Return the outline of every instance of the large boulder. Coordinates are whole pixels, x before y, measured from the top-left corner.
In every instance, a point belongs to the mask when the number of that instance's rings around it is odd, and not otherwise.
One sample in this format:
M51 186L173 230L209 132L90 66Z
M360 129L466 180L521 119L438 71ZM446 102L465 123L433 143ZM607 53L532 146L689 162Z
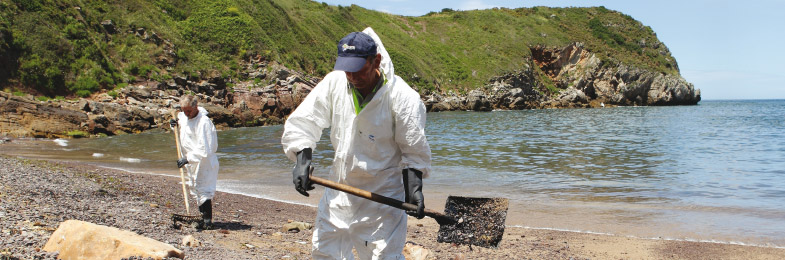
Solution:
M217 127L232 127L239 126L239 123L237 119L233 114L232 111L221 106L214 105L205 103L199 105L203 107L208 111L208 116L213 122Z
M536 107L535 103L542 99L542 95L535 90L537 83L536 79L530 65L526 64L522 70L520 71L492 78L486 86L489 91L490 99L495 109L523 109Z
M448 92L445 97L438 94L432 94L425 100L426 107L429 111L433 112L448 111L459 110L463 109L463 106L465 98L458 95L452 92Z
M105 20L101 22L102 27L106 30L107 33L112 34L116 33L117 31L117 30L116 26L112 20Z
M130 97L137 100L146 100L152 98L152 93L151 89L145 86L141 85L137 86L130 86L123 88L120 92L121 95L125 97Z
M138 133L150 129L155 123L154 116L146 110L135 106L116 107L115 113L106 113L107 117L112 120L117 129L127 133Z
M491 111L492 107L484 92L481 90L472 90L468 95L466 102L466 108L464 108L468 110L479 111Z
M570 87L565 90L561 92L559 96L556 99L556 101L561 102L562 107L568 107L572 104L579 103L588 103L588 99L586 95L582 91L577 89L573 87Z
M49 252L59 252L59 259L120 259L134 256L138 257L159 259L170 257L184 258L184 252L168 244L127 231L76 220L68 220L60 224L57 230L53 233L43 249Z

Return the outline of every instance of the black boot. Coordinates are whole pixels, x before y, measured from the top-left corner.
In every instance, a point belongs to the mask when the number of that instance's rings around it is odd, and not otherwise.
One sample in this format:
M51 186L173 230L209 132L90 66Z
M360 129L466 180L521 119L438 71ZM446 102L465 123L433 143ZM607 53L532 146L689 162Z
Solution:
M212 205L211 200L206 200L203 204L199 206L199 212L200 210L202 216L202 220L199 226L200 229L208 230L213 228L212 219Z

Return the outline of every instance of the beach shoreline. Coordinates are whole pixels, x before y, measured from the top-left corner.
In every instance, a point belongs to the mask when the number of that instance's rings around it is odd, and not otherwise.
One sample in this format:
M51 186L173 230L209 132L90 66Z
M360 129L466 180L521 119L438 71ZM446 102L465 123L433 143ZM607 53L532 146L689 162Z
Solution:
M0 233L7 238L0 242L0 253L21 259L38 257L49 259L55 255L38 251L61 222L71 218L133 231L182 249L189 259L310 259L310 240L313 230L294 232L281 232L281 227L290 221L313 223L317 208L222 192L216 193L214 209L215 230L201 231L187 227L176 229L171 227L170 214L185 212L178 178L166 176L133 173L75 162L54 162L26 159L2 155L0 161L3 167L0 171ZM429 259L689 259L785 259L785 249L779 248L721 243L642 238L558 230L508 227L498 248L493 249L435 242L439 226L434 220L409 218L407 241L430 250ZM192 248L179 245L185 235L192 235L203 243L201 247Z

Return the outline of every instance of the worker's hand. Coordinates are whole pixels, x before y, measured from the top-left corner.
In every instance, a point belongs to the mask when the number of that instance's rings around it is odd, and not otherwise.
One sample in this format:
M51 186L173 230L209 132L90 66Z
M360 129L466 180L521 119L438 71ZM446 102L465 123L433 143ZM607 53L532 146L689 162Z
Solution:
M186 158L181 158L177 160L177 164L178 168L182 168L184 165L189 163Z
M403 175L403 179L405 192L405 202L408 203L413 204L417 206L417 211L405 211L409 215L421 219L425 216L424 207L424 197L422 193L422 172L418 170L411 168L407 168L402 171Z
M174 119L170 119L169 122L170 127L173 128L177 127L177 125L178 125L176 120Z
M310 182L310 173L313 167L311 166L312 152L312 148L306 148L301 151L297 153L297 161L295 166L293 170L293 183L296 190L300 193L305 196L309 196L307 191L315 189Z

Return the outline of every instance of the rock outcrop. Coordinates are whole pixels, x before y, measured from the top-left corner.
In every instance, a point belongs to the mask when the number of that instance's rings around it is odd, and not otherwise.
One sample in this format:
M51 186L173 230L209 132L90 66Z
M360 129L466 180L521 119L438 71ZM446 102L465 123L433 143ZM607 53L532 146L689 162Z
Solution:
M49 252L59 252L58 259L120 259L132 257L137 257L159 259L170 257L184 258L184 252L168 244L130 232L111 227L103 226L76 220L66 220L58 228L50 237L43 250Z
M40 101L29 95L18 96L10 93L0 92L0 133L12 136L54 138L69 137L76 131L93 135L113 135L140 132L158 128L168 129L167 124L171 111L179 106L179 99L183 94L192 93L199 98L201 106L208 110L211 118L218 128L280 124L287 115L292 112L316 84L316 80L305 76L274 63L270 64L260 59L249 61L247 74L254 74L256 79L267 79L267 81L255 80L230 84L218 75L212 75L205 79L195 76L180 76L164 82L144 82L128 86L120 90L95 95L89 98L77 100L54 100Z
M1 132L14 136L64 137L68 131L81 129L81 124L88 121L87 115L72 109L64 108L64 104L56 103L44 103L36 101L30 96L18 96L8 93L0 92L0 114L3 114L0 123Z

